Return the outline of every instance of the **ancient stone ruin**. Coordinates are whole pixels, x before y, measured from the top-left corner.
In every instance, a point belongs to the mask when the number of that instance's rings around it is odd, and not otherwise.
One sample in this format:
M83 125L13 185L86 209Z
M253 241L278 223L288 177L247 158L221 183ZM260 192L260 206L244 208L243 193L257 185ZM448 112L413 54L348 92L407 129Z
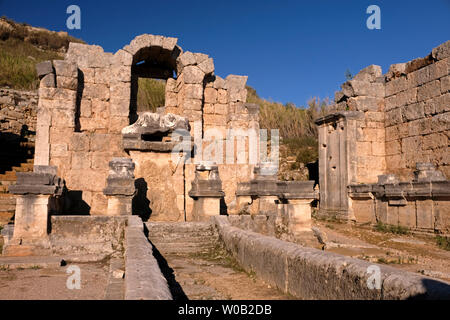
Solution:
M351 80L342 85L342 90L336 93L335 100L337 108L343 111L319 119L315 122L319 127L319 157L320 213L325 216L342 218L362 223L382 222L387 224L404 226L412 229L444 232L450 232L450 164L449 159L450 91L450 41L432 50L428 56L405 63L392 65L384 76L379 66L372 65L362 70Z
M311 223L313 204L317 204L319 216L369 224L382 223L407 227L413 230L448 234L450 230L450 170L448 145L450 117L450 40L434 49L430 55L407 63L393 65L384 76L378 66L369 66L345 83L335 97L337 111L315 121L319 129L319 181L279 181L276 174L278 166L259 153L268 146L259 135L259 106L247 103L246 76L230 75L224 79L214 74L214 60L205 54L183 51L175 38L143 34L115 53L106 53L100 46L71 43L64 60L47 61L36 65L40 82L33 172L17 174L17 183L8 189L16 196L15 225L4 229L5 243L3 254L7 256L64 255L94 255L100 260L106 256L121 260L125 270L125 299L173 299L172 294L156 260L154 247L143 232L147 225L151 242L164 241L168 229L180 238L198 237L219 239L246 271L253 271L266 282L285 292L302 298L321 299L405 299L411 297L449 297L449 285L440 281L431 282L418 275L381 267L383 288L371 292L366 285L368 262L343 257L309 247L324 248ZM165 80L165 103L154 112L138 112L137 97L139 77Z

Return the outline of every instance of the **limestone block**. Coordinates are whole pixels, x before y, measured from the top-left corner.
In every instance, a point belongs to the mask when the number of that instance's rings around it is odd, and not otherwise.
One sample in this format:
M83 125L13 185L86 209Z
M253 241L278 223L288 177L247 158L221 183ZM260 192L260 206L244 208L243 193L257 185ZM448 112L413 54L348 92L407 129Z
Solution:
M203 71L196 66L190 66L192 65L185 67L183 70L183 77L184 83L189 84L202 84L205 75Z
M36 135L35 152L34 165L49 165L50 150L50 146L49 141L50 141L49 132L49 126L45 125L41 126L37 126Z
M81 73L82 75L82 79L84 84L93 83L95 82L95 68L80 68ZM81 79L80 80L81 82Z
M440 79L441 89L441 93L443 94L449 91L450 91L450 75L445 77L444 77Z
M13 238L25 240L30 239L45 239L48 235L48 217L50 206L49 202L51 195L25 195L23 196L17 196L16 201L15 226Z
M127 116L111 116L109 119L109 126L108 124L109 133L121 133L122 129L129 125L129 120Z
M43 77L40 82L40 87L51 88L55 88L56 86L56 80L55 75L54 73L50 73L44 76Z
M165 106L168 107L177 107L178 103L178 94L173 92L166 92L165 99Z
M444 43L440 45L432 50L432 55L434 59L441 60L450 57L450 40L449 40Z
M111 116L124 117L128 117L130 113L130 100L128 96L122 98L116 97L111 97L110 104L110 114Z
M381 76L382 74L382 70L380 66L376 65L371 65L363 69L357 74L355 75L353 79L355 80L369 82L373 82L377 79L376 78Z
M214 114L214 105L209 103L205 103L203 109L204 114Z
M130 66L132 65L133 57L130 53L121 49L114 54L111 60L111 64L115 65L116 66Z
M417 200L416 202L417 218L417 227L423 229L429 229L433 230L435 226L434 225L435 218L434 215L433 208L434 210L433 200L429 199L427 200Z
M423 101L440 95L440 80L436 80L429 83L427 83L422 86L418 88L418 93L417 97L418 101Z
M450 115L447 111L447 113L439 114L432 117L431 122L432 132L437 132L446 131L450 129Z
M375 97L359 96L361 97L352 97L347 100L348 107L352 110L361 111L370 111L374 112L383 110L383 100Z
M199 69L205 73L206 75L211 74L214 72L214 65L213 60L214 59L210 58L205 59L205 60L198 64Z
M52 144L50 148L50 156L53 157L66 157L68 154L68 149L67 144Z
M44 61L37 64L36 65L36 72L39 78L41 79L46 75L52 73L53 73L53 66L51 61Z
M227 104L228 102L228 97L227 90L223 89L218 89L217 98L218 103L223 104Z
M398 209L398 224L405 227L410 228L415 228L416 226L416 212L415 203L413 202L407 202L409 203L405 206L399 206Z
M178 40L177 38L169 37L164 37L162 41L162 47L167 50L172 51L173 51L176 45Z
M91 117L92 111L91 99L82 99L80 105L80 116L85 117Z
M430 70L429 69L430 75L430 80L435 80L448 75L449 71L448 64L450 60L450 58L447 58L447 59L435 62L429 66Z
M361 96L384 97L385 91L384 84L380 83L371 83L364 81L350 80L346 82L341 86L343 94L348 97Z
M39 89L39 97L43 99L59 100L66 101L75 101L76 97L76 91L62 88L46 88L42 87L40 88Z
M183 92L185 99L196 99L200 100L203 99L203 86L200 84L186 84L183 88Z
M311 203L312 199L289 199L287 204L285 205L288 213L289 219L289 231L295 235L307 231L311 231Z
M408 88L408 84L406 78L407 77L399 77L401 78L394 79L386 83L385 88L385 93L386 97L390 96L394 94L402 91L407 89ZM411 86L413 87L417 86L415 84Z
M133 197L127 196L108 196L107 199L107 214L108 216L112 216L131 215L132 213L132 201Z
M103 49L99 46L95 45L90 45L78 43L70 42L68 50L66 54L66 61L71 62L77 64L79 68L84 68L88 67L95 68L100 68L109 66L111 58L110 59L111 54L104 53Z
M77 65L64 60L53 60L53 64L57 78L59 76L61 76L73 78L77 78L78 76L78 70Z
M186 51L178 58L180 65L181 63L181 68L183 68L187 66L195 65L197 62L196 63L196 58L194 54L192 52Z
M209 103L212 104L216 103L217 99L218 92L216 89L212 88L207 88L206 87L204 96L205 95L204 99L205 103Z
M401 109L402 111L402 118L406 121L410 121L423 118L425 117L424 105L419 103L415 103L415 104L408 105Z
M88 151L89 149L89 144L90 138L88 134L86 133L75 132L71 135L70 139L69 150L72 151Z
M84 87L82 99L86 99L84 98L92 99L109 100L110 96L110 90L106 84L88 84Z
M110 88L110 92L111 98L128 99L130 98L131 92L131 86L129 82L112 82Z
M108 84L111 82L112 74L111 69L109 68L95 68L95 72L94 81L95 84ZM129 70L130 68L130 74L131 72L131 68L128 67Z
M77 78L68 77L62 76L57 76L56 80L58 89L59 88L69 89L72 90L76 90L78 85L78 81Z
M90 153L86 152L74 152L72 155L71 159L71 163L72 169L89 169L91 166L91 158Z
M393 155L400 154L401 152L401 148L400 141L398 140L395 140L391 141L387 141L385 145L386 155Z
M182 105L183 109L188 110L202 111L202 100L196 99L185 99Z
M228 113L228 105L226 104L221 104L219 103L214 105L214 113L220 115L227 115Z
M106 151L109 149L110 145L110 139L111 135L109 134L102 134L96 133L91 135L90 148L91 151Z
M91 104L92 113L94 117L98 118L102 118L106 119L109 115L109 102L104 101L97 99L92 99Z
M75 114L74 110L54 109L50 112L52 112L52 126L57 127L61 127L74 128L75 126Z

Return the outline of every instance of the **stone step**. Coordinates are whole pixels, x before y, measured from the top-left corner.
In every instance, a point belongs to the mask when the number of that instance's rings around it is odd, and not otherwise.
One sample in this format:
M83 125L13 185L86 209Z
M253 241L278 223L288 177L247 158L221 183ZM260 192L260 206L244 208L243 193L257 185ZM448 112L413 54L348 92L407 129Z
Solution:
M14 205L14 207L16 203L16 199L13 195L9 194L1 194L0 197L0 208L3 205Z
M15 197L14 194L6 193L0 193L0 199L10 198L14 198Z
M15 172L7 172L9 173L1 174L0 177L0 181L16 181L17 179Z
M13 185L16 184L16 179L12 180L4 180L0 179L0 185L7 186Z
M149 234L149 238L152 242L154 241L160 243L210 243L218 240L218 236L203 236L191 237L183 235L175 235L163 237L153 235Z
M194 222L175 222L177 223L169 222L147 222L146 225L150 235L164 237L169 237L175 235L175 234L182 235L198 237L211 236L217 234L215 229L210 223Z

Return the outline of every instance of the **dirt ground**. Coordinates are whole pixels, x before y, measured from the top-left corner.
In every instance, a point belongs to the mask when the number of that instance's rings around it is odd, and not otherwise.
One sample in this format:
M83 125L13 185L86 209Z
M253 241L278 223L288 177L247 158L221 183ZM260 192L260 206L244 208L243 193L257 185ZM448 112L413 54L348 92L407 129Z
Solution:
M218 256L212 257L208 255L184 254L178 255L170 254L164 256L169 266L174 272L175 279L181 287L183 292L177 298L187 298L190 300L235 300L239 299L246 300L288 300L295 299L295 297L289 296L257 279L254 274L247 274L232 261L228 257L222 256Z
M68 266L48 268L41 268L35 267L23 269L0 270L0 300L73 300L88 299L93 300L100 299L104 299L107 284L108 266L104 264L95 263L83 264L77 264L81 272L81 289L68 289L66 283L69 276L66 272Z
M436 243L436 239L434 235L419 234L398 234L378 231L369 226L356 226L351 224L317 220L313 220L314 226L320 229L326 236L326 241L327 245L325 250L377 263L386 264L393 267L448 281L450 281L450 252L439 248Z

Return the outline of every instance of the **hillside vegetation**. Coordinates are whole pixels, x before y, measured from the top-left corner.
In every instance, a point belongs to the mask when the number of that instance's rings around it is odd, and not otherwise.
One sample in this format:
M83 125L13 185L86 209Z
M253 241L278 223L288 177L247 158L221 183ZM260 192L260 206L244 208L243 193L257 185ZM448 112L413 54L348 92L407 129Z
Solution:
M63 59L65 53L70 42L76 42L85 43L81 40L70 36L65 32L55 32L40 28L36 28L23 23L17 23L3 16L0 20L0 86L5 88L5 86L16 89L21 89L32 90L37 88L39 83L35 69L35 64L42 61L49 60Z

